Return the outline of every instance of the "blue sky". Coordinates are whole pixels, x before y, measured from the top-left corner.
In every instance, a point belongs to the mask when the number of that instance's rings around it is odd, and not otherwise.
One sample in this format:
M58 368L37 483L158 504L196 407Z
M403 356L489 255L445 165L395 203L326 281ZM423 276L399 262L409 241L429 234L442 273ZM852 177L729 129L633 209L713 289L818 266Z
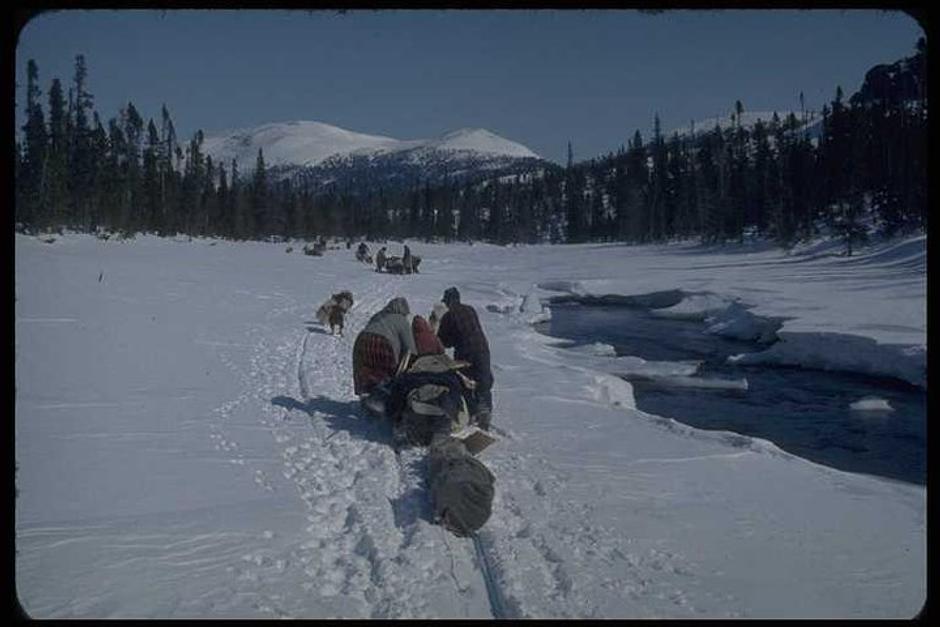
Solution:
M909 55L922 32L916 21L902 13L870 10L787 10L669 11L652 15L631 11L594 10L574 11L352 11L345 13L310 11L119 11L65 11L43 14L26 25L18 40L16 64L17 124L22 124L26 61L32 57L38 63L43 101L53 76L70 85L75 54L84 53L89 71L88 86L103 121L113 116L130 99L145 118L158 117L162 102L167 104L180 136L289 120L316 120L360 132L409 139L430 137L463 127L482 127L519 142L547 158L563 163L569 139L577 161L618 149L638 128L646 137L657 112L666 131L730 111L737 99L750 111L799 109L799 92L804 92L807 108L818 109L833 97L837 84L849 95L857 90L869 67Z

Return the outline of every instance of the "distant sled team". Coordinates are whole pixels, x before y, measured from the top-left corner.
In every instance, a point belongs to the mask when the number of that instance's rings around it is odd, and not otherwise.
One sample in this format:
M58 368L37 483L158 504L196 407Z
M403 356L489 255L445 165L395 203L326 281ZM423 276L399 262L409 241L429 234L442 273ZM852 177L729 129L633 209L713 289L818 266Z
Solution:
M374 258L375 272L383 272L391 274L411 274L418 273L422 258L411 253L409 246L405 244L402 257L387 255L387 246L382 246L377 252ZM365 242L361 242L356 251L356 260L369 265L373 264L373 257L369 248Z
M412 254L409 247L405 244L402 257L386 255L387 247L383 246L377 253L375 258L376 268L376 272L384 272L392 274L407 274L418 273L422 257Z

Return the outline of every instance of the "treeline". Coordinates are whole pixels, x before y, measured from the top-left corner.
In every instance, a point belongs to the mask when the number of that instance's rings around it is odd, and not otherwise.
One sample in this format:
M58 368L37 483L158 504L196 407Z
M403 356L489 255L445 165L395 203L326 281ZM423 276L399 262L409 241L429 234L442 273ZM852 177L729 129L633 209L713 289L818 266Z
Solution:
M645 143L638 130L626 148L605 157L578 164L572 163L570 142L567 168L527 184L494 185L485 204L494 208L488 235L498 241L604 241L653 242L693 238L708 242L740 240L747 234L773 239L784 246L819 234L823 229L845 241L849 253L872 227L889 235L906 228L925 228L927 217L927 103L926 42L919 40L916 54L882 71L905 88L866 90L846 102L840 87L817 121L791 113L781 120L776 114L749 127L741 124L745 107L737 101L729 129L716 126L705 133L663 135L657 115L652 139Z
M179 142L170 114L164 105L159 122L149 119L146 123L131 102L104 125L93 107L93 97L87 86L87 70L83 55L76 56L74 78L66 99L59 78L53 80L48 91L48 121L44 116L36 64L31 59L27 65L26 118L21 143L17 141L15 161L16 200L15 219L20 228L31 230L63 227L89 232L101 228L128 234L145 231L164 235L181 233L253 238L269 227L262 222L269 201L263 161L251 177L243 177L236 164L216 164L202 152L203 133L199 131L186 145Z
M58 78L51 82L45 118L36 63L27 66L26 123L16 147L16 222L26 230L65 227L89 232L101 228L124 233L149 232L254 239L272 236L308 238L320 236L481 240L503 243L614 241L655 242L687 237L712 242L740 239L749 233L785 244L815 235L824 226L853 246L872 222L885 232L926 225L926 45L922 39L906 66L922 74L920 98L854 97L846 103L839 88L816 126L793 114L745 126L743 104L736 103L731 127L664 137L657 117L652 138L646 143L638 131L616 154L573 164L570 143L567 168L549 164L529 174L400 186L322 187L266 169L262 152L244 174L239 163L216 163L203 152L203 133L199 130L185 145L178 142L169 112L163 107L159 121L144 120L131 102L104 125L93 108L83 56L76 57L74 80L66 98Z

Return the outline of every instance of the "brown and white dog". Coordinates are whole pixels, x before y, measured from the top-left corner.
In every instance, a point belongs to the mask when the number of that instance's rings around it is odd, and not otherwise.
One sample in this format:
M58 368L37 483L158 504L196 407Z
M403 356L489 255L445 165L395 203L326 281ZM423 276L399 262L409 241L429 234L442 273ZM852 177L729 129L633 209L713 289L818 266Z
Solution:
M351 292L347 291L342 291L338 293L333 294L329 300L322 304L316 313L316 318L321 324L325 326L329 325L331 333L335 333L338 326L340 335L342 335L345 315L353 306L353 297Z

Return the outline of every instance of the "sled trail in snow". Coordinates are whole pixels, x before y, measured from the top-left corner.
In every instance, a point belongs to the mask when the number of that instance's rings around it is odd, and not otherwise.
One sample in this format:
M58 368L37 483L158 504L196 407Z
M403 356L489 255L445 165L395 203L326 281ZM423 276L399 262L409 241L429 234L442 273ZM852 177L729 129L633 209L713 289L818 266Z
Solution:
M564 560L550 549L555 540L543 524L530 520L512 493L518 488L548 505L533 479L545 471L510 453L484 460L497 473L497 489L491 521L472 539L451 537L442 527L432 524L426 482L426 450L413 448L393 453L389 428L361 412L352 389L351 355L354 338L370 317L396 295L395 285L375 276L372 285L352 291L358 300L347 318L347 335L343 338L312 332L301 340L298 387L315 436L309 439L305 448L287 450L302 467L291 473L310 512L308 530L316 539L308 542L311 579L334 582L319 590L359 600L360 606L346 614L380 618L470 616L503 618L545 616L584 617L595 615L596 610L580 595ZM523 532L505 533L519 527Z
M259 426L272 432L281 462L279 471L254 466L219 420L216 444L231 455L233 464L246 465L258 487L269 492L286 482L302 501L307 523L294 544L264 556L250 556L236 573L243 585L239 593L255 595L259 607L272 616L308 617L312 616L392 618L443 617L587 617L603 615L596 602L598 587L612 597L655 597L674 614L695 615L694 609L686 605L681 589L653 577L660 567L684 572L681 558L665 559L653 548L644 556L623 542L621 531L590 526L591 513L568 503L562 494L566 477L539 456L520 452L527 442L513 438L512 448L487 453L484 461L498 477L491 519L474 539L453 537L432 521L426 481L425 449L392 450L390 428L361 411L352 386L352 343L370 317L398 293L399 283L371 274L349 286L357 301L347 316L345 336L296 327L330 294L324 292L305 305L292 301L277 304L265 318L265 324L249 333L255 347L246 372L234 359L230 366L243 377L245 392L219 412L256 407ZM278 589L294 585L300 592L287 596ZM597 548L586 555L578 548L587 544Z
M396 455L391 446L391 434L387 426L361 412L352 388L351 356L354 334L395 294L390 284L353 293L369 295L356 303L347 318L347 333L343 337L312 333L305 337L298 368L301 399L313 433L302 445L286 447L296 472L290 473L308 509L310 540L303 545L306 574L310 575L309 592L324 598L342 597L347 605L339 615L381 618L452 616L484 616L483 605L468 584L447 589L442 583L459 581L456 564L464 561L466 571L472 560L467 553L454 555L441 540L438 526L427 524L430 513L423 484L426 467L422 449L408 449Z

